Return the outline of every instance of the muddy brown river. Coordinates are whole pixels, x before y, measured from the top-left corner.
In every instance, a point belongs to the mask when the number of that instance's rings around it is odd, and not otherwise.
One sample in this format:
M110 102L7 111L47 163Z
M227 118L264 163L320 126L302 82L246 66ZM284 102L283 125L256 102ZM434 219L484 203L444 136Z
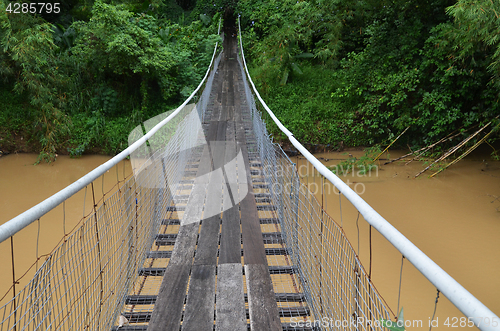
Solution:
M366 174L357 173L341 176L367 202L380 214L454 278L495 313L500 314L500 163L473 156L454 165L435 178L428 178L429 172L416 179L411 178L423 168L423 162L401 163L383 165L384 160L378 164L378 168ZM0 157L0 225L58 191L110 158L103 156L85 156L76 160L61 155L55 163L33 166L37 156L28 154L19 154ZM36 260L38 239L38 256L48 253L78 222L84 213L89 212L92 204L89 192L81 191L63 207L58 208L14 237L14 249L17 279ZM399 307L404 307L404 316L410 326L406 330L428 330L430 319L435 309L436 290L408 261L404 259ZM397 310L402 255L373 229L372 236L372 281L393 311ZM369 227L361 217L359 223L359 233L356 224L357 212L344 197L340 198L342 205L339 209L339 197L329 184L325 182L323 199L328 213L342 225L353 247L357 250L366 270L369 270ZM462 315L443 295L439 296L433 329L475 328L467 327ZM8 290L12 283L10 240L0 244L0 299ZM293 157L291 161L298 162L301 178L321 200L321 179L303 159ZM104 184L99 179L94 190L101 192L110 190L117 180L130 173L130 164L126 162L111 170L104 177ZM331 167L347 156L342 153L315 154L324 160ZM392 151L389 157L394 158L403 153ZM353 156L360 157L363 152L351 151ZM65 213L64 225L60 216ZM83 211L83 200L86 206Z

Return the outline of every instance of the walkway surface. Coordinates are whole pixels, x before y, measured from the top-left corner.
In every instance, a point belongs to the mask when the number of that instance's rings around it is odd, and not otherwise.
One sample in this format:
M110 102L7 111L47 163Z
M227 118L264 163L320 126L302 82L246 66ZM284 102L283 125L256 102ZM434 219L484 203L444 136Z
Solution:
M295 270L288 262L286 248L282 240L274 206L270 204L268 187L261 176L262 164L254 150L255 144L249 111L246 103L241 72L237 59L236 49L236 38L225 37L224 53L214 80L207 115L203 124L205 138L209 143L198 149L188 164L181 187L176 193L176 204L170 208L170 218L163 221L161 232L157 237L144 267L139 270L140 285L135 285L132 294L127 297L126 307L122 314L130 323L119 330L228 330L284 330L291 329L289 321L292 317L304 319L309 315ZM147 293L148 283L161 280L158 294Z

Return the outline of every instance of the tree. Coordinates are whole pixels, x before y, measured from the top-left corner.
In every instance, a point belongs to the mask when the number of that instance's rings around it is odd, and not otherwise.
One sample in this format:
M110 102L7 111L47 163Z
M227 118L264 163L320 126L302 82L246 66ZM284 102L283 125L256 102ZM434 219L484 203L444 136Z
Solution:
M446 9L447 13L453 16L455 20L454 30L449 32L453 33L455 41L455 47L458 52L458 58L462 60L469 58L473 58L477 52L487 52L491 56L488 68L493 77L493 83L500 88L500 2L491 0L459 0L456 4Z
M1 25L2 33L0 42L2 47L5 72L12 73L18 72L15 84L14 91L18 93L28 92L30 96L30 102L38 111L36 116L35 127L41 146L41 150L39 160L44 159L48 161L54 160L56 150L61 143L64 136L68 134L69 121L66 115L61 110L66 101L66 97L60 88L65 85L66 79L59 71L59 62L55 54L57 47L52 40L53 26L34 16L6 13L6 3L2 0L0 4Z

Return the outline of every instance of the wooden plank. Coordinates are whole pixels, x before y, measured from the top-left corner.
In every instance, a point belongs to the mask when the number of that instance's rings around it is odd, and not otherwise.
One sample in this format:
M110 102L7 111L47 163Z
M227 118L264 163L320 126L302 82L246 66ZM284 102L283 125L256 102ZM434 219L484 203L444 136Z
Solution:
M191 193L188 199L189 206L183 216L175 244L161 284L157 300L152 313L148 330L152 331L169 330L178 330L180 326L185 297L195 250L201 216L206 195L206 191L210 176L210 171L212 166L208 145L205 145ZM207 140L213 139L216 135L217 131L217 124L210 125L208 132Z
M222 203L223 174L221 168L217 167L218 163L214 161L215 170L211 174L209 184L207 188L206 195L206 200L204 208L203 219L207 219L215 215L220 216ZM224 149L224 142L211 142L213 152L215 152L219 149Z
M188 201L189 208L187 208L183 215L181 222L181 226L193 223L200 221L206 196L206 190L208 185L208 181L207 183L201 183L195 184L191 193L190 197ZM209 180L210 173L203 176L196 178L201 180L199 181Z
M245 268L251 330L282 330L276 301L272 283L268 268L260 222L258 215L257 208L253 191L252 179L250 171L245 171L247 183L248 193L240 203L241 215L241 221ZM245 128L240 106L239 113L237 127L238 127L237 140L240 146L245 166L245 169L250 169L249 157L246 143Z
M272 285L267 267L262 264L245 264L245 270L248 298L250 321L251 330L282 330L279 314Z
M267 262L261 229L254 198L252 194L248 194L240 203L241 215L241 221L244 256L245 264L262 264L267 266Z
M204 330L213 330L214 316L215 292L215 277L219 237L220 223L220 216L222 201L222 190L223 176L221 166L223 166L225 151L225 142L224 142L226 127L224 122L211 122L211 126L217 125L216 135L214 140L209 141L211 160L213 167L206 193L204 212L194 263L191 273L189 288L182 326L182 330L191 330L195 331Z
M226 143L225 138L227 126L227 122L219 122L218 125L216 141L211 143L211 147L213 146L216 148L211 148L212 158L214 166L214 170L224 166L225 155Z
M198 265L204 264L217 265L217 256L219 239L220 223L220 211L222 199L221 186L222 188L222 171L219 169L212 174L213 177L209 186L205 208L206 208L205 213L212 216L203 219L194 264Z
M173 264L169 263L165 276L164 276L149 324L148 331L179 330L186 290L188 282L191 264Z
M262 240L262 234L255 199L253 194L247 194L245 198L240 202L242 234L244 254L245 264L263 264L267 266L267 261ZM238 124L237 140L241 149L245 166L245 169L250 169L248 153L246 146L246 139L243 124L240 120ZM242 176L246 175L247 184L249 193L253 193L251 174L249 171L245 171L245 174L241 174Z
M217 255L219 239L220 221L220 215L216 215L202 221L202 225L198 242L198 247L196 253L194 264L196 265L207 264L217 265Z
M226 145L226 149L224 158L225 162L224 161L225 181L226 185L224 188L223 206L223 210L227 210L231 208L239 202L238 195L238 181L237 166L238 168L237 151L238 151L237 146L235 139L235 125L234 121L228 121L227 124Z
M239 206L237 205L224 211L222 221L219 255L219 264L230 263L239 263L241 268L241 236Z
M210 123L206 132L205 138L207 143L204 147L203 153L197 170L195 181L199 177L209 173L212 169L212 162L211 152L209 146L210 141L214 141L217 135L217 129L218 127L217 122L210 122Z
M218 267L217 300L216 311L216 331L245 331L247 330L245 302L244 297L242 271L241 262L237 263L230 263L220 264Z
M189 292L183 319L182 330L185 331L213 331L214 315L215 289L215 282L216 264L212 265L194 265L191 274L191 279L189 285ZM170 330L168 327L163 330Z
M228 95L224 88L223 87L222 95L221 106L224 107L227 105L227 99Z
M204 149L197 172L197 175L194 181L193 188L188 199L187 205L190 206L186 210L181 221L181 225L189 224L200 221L206 198L208 184L210 180L213 162L209 144L207 144ZM211 122L209 128L206 138L208 142L215 140L217 133L217 128L218 126L216 122Z
M228 92L227 97L227 101L226 106L234 106L235 104L235 87L233 81L234 65L229 67L227 73L226 79L227 77Z
M237 168L238 164L236 158L238 149L236 144L235 129L235 121L229 121L227 125L226 136L227 143L224 160L225 160L226 186L224 190L224 211L222 220L220 244L219 255L219 264L230 263L241 263L241 235L238 192L238 177Z
M198 235L199 222L195 222L193 223L181 226L178 233L176 242L172 251L172 254L168 266L175 264L187 264L191 265L194 254L195 247Z

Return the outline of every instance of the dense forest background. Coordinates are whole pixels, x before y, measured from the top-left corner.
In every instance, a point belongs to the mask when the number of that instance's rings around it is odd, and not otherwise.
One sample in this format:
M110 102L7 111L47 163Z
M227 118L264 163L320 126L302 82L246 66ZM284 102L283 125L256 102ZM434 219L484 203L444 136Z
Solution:
M315 144L325 144L335 148L388 144L407 128L406 132L394 146L415 148L430 145L448 136L447 143L436 146L433 150L453 146L492 121L482 132L490 135L484 141L489 144L498 139L500 76L500 2L492 0L314 0L305 1L289 0L271 1L239 0L239 9L245 32L246 51L252 59L252 75L269 106L299 140ZM469 147L485 136L479 134L468 142ZM493 147L492 156L498 160L498 155Z
M138 124L181 103L195 88L205 72L215 43L218 19L226 14L240 15L247 56L253 77L269 106L300 141L328 146L332 149L388 143L405 130L405 134L394 146L416 148L441 140L453 145L489 123L487 128L468 142L470 146L489 134L484 141L492 146L492 157L499 158L493 144L499 138L500 46L500 2L492 0L238 0L61 0L61 13L15 14L7 10L12 1L0 0L0 150L26 150L40 153L40 159L53 160L56 153L67 153L76 156L86 153L116 153L127 146L127 134ZM270 124L270 129L278 139L283 138Z
M39 160L53 161L57 152L78 156L86 152L114 154L126 148L128 135L133 128L149 118L178 106L198 85L206 71L216 42L220 38L217 34L219 15L213 9L208 16L198 8L196 1L168 1L121 0L115 1L89 0L59 0L61 9L59 14L9 13L9 6L17 2L0 0L0 70L2 77L0 81L0 148L8 151L25 150L41 153Z

